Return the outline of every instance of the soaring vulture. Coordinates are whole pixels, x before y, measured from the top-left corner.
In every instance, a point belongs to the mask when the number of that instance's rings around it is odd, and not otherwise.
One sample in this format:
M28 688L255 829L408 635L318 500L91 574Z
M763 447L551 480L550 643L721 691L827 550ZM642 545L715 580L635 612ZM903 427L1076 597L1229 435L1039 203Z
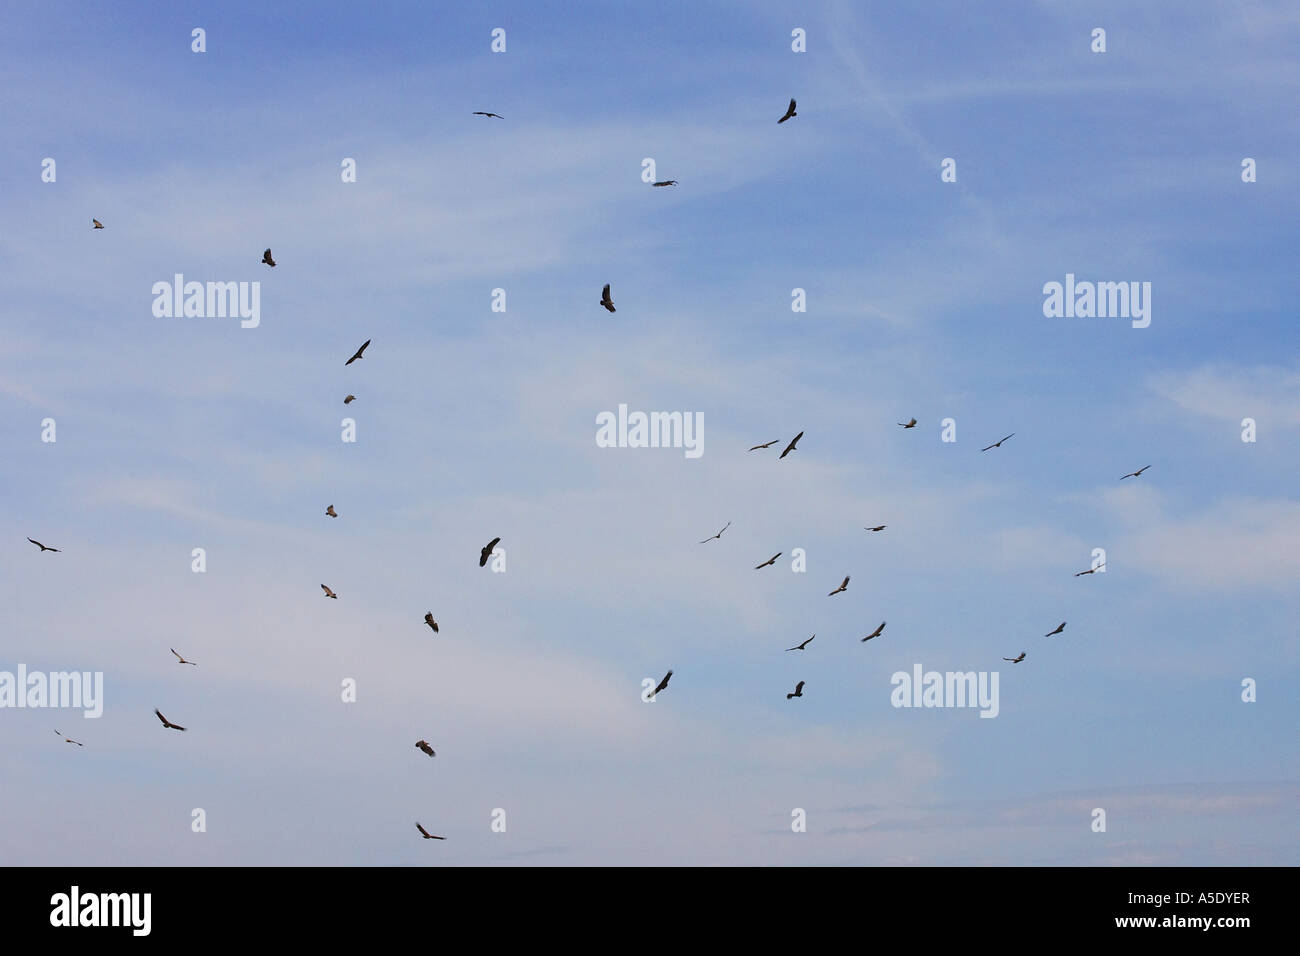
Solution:
M803 430L795 436L784 450L779 457L779 460L782 459L792 451L796 449L797 442L801 439L804 433Z
M802 690L806 682L801 680L796 684L795 691L787 694L787 700L794 698L803 696Z
M275 267L276 263L273 258L271 249L267 248L264 252L261 262L271 267Z
M428 839L445 840L445 837L431 834L423 828L421 824L417 820L416 824L417 828L422 835L424 839Z
M828 594L830 596L846 591L850 578L847 574L839 587Z
M371 342L369 338L366 342L361 345L351 358L350 358L345 362L345 366L352 364L355 361L362 358L364 352Z
M1000 445L1011 437L1013 437L1015 433L1011 433L991 445L981 449L981 451L986 451L1000 446Z
M37 541L28 537L27 540L40 548L41 552L50 551L57 553L61 551L59 549L48 547Z
M732 522L730 520L718 533L705 539L699 543L706 543L710 540L719 539L724 531L725 532Z
M486 546L481 549L479 565L481 567L485 566L495 547L502 538L496 537L489 542Z
M879 636L883 631L887 623L883 620L882 622L875 631L861 639L861 642L865 642Z
M603 286L602 298L599 304L606 308L610 313L614 313L616 310L611 298L610 285L608 283Z
M796 100L791 98L785 115L777 121L778 125L797 115L796 110Z
M159 710L155 709L155 713L166 729L174 729L180 731L186 731L185 727L173 724L164 717Z

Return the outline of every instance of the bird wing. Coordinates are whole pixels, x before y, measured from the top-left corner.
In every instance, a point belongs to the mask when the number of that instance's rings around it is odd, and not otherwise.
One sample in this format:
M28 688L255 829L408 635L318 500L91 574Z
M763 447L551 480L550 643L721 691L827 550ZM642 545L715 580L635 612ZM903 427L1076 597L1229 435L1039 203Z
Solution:
M796 693L800 693L805 683L804 681L799 681L796 686Z
M609 301L611 295L610 290L611 288L609 283L604 285L602 292L602 299Z
M422 835L426 838L431 838L431 834L422 827L422 825L417 822L416 823L417 828Z

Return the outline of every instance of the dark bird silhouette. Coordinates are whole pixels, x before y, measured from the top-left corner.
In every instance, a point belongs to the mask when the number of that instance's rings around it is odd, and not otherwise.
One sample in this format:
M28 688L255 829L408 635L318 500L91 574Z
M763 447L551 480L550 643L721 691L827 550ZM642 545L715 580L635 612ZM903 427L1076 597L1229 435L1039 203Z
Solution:
M1078 572L1072 575L1076 577L1093 574L1105 567L1105 562L1096 568L1091 568L1082 572Z
M365 343L362 344L352 357L345 362L345 366L352 364L352 362L362 358L364 352L371 342L369 338Z
M791 648L786 649L787 652L797 650L801 651L805 649L807 645L816 637L814 633L810 638L806 640L801 644Z
M847 590L847 588L850 578L846 575L839 587L828 594L829 597Z
M504 119L504 117L499 114L493 112L475 111L471 115L478 115L483 116L487 118L500 118Z
M76 741L69 737L64 737L61 732L57 729L55 729L55 734L65 738L64 739L64 742L72 744L75 744L80 747L85 746L80 742Z
M275 267L276 263L272 255L271 249L267 248L264 252L261 262L271 267Z
M908 423L896 423L906 429L914 428L917 424L917 420L913 416Z
M610 284L606 283L603 288L602 298L599 304L606 308L610 313L614 313L616 310L612 301L610 289Z
M796 111L796 100L792 98L785 114L782 118L777 121L778 125L797 115Z
M679 183L675 180L668 180L666 181L653 182L652 186L656 187L660 187L675 186Z
M416 824L417 828L422 835L424 839L428 839L445 840L445 837L431 834L423 828L421 824L417 820Z
M797 442L801 439L804 433L803 430L792 439L787 447L783 451L778 459L782 459L792 451L796 449Z
M1000 445L1005 441L1014 436L1015 433L1011 433L998 441L980 450L985 451L1001 446Z
M802 690L806 682L801 680L796 684L795 691L787 694L787 700L794 698L803 696Z
M865 642L879 636L883 631L886 625L885 621L882 622L875 631L861 639L861 642Z
M485 566L495 547L502 538L496 537L489 542L486 546L481 549L479 565L481 567Z
M1066 625L1066 622L1062 622L1056 629L1043 636L1051 636L1062 633Z
M652 698L662 691L665 690L668 685L669 681L674 672L670 669L654 690L651 695Z
M1148 465L1143 467L1132 473L1122 476L1121 480L1125 479L1129 477L1139 477L1146 470L1152 466Z
M422 739L415 743L415 747L419 749L430 757L436 756L435 752L426 740Z
M778 552L778 553L774 555L767 561L755 567L754 569L760 569L764 567L773 565L776 559L781 556L782 552Z
M344 402L345 405L349 404L356 399L355 395L350 394L345 397Z
M882 531L888 526L884 525L880 525L882 526L864 527L864 529L873 532L877 532Z
M324 584L320 585L324 592L326 597L329 598L337 599L337 594Z
M703 544L710 540L719 539L724 531L727 530L732 522L730 520L718 533L705 539L699 543Z
M196 662L192 662L185 659L180 655L173 649L169 648L180 664L188 664L192 666L197 666Z
M1024 660L1026 656L1026 654L1023 650L1017 657L1013 658L1001 658L1005 661L1008 661L1014 663L1018 663Z
M92 229L101 229L105 228L101 222L96 219L92 219Z
M765 449L778 442L779 438L765 443L753 446L748 450L751 451L761 449Z
M185 727L173 724L164 717L159 710L155 709L155 713L166 729L174 729L180 731L186 731Z
M27 540L40 548L41 552L50 551L57 553L61 550L46 546L35 540L28 537Z
M332 504L327 507L325 512L327 516L336 518L338 515Z
M424 621L435 633L439 633L439 627L436 621L435 621L431 612L427 612L424 617Z

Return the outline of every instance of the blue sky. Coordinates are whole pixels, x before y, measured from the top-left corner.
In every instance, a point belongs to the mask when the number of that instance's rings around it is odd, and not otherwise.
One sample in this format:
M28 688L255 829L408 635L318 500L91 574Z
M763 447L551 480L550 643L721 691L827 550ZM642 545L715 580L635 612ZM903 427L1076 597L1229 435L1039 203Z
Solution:
M0 14L0 277L4 628L0 669L104 671L104 717L3 708L0 856L19 864L1297 864L1296 812L1300 377L1294 326L1299 13L1286 4L841 4L626 4L8 5ZM261 322L153 317L151 286L180 272L193 281L261 281ZM1000 713L891 707L892 673L999 670ZM1065 278L1152 283L1152 320L1044 318L1042 287ZM618 407L702 413L705 450L597 448L595 418ZM507 572L477 568L478 548L499 534ZM640 701L641 681L674 669L672 684L652 705ZM679 187L654 190L640 179L644 157ZM1075 579L1103 547L1107 572ZM358 442L339 441L343 416L357 420ZM190 572L192 548L207 549L207 573ZM1107 29L1107 53L1090 52L1093 28ZM190 52L192 28L206 29L207 53ZM1107 809L1107 833L1091 832L1092 808ZM357 160L357 183L339 181L344 157ZM807 810L807 833L790 832L794 807ZM793 28L807 30L807 53L790 51ZM419 841L415 819L449 841ZM191 729L164 732L152 709ZM596 305L609 281L618 313ZM799 116L776 125L791 95ZM64 550L37 554L27 535Z

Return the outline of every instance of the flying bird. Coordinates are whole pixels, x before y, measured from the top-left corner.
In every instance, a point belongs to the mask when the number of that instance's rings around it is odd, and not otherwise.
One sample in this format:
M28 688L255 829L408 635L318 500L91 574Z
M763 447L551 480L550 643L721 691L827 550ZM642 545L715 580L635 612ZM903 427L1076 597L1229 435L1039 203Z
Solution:
M363 357L364 352L371 342L369 338L365 343L362 344L352 357L345 362L345 366L349 365L353 362Z
M345 405L349 404L356 399L355 395L350 394L345 397L344 402Z
M325 512L327 516L334 517L334 518L338 517L337 513L332 504L327 507Z
M479 563L480 567L484 567L493 550L502 538L496 537L489 542L486 546L481 549L480 559Z
M1024 660L1026 656L1026 654L1023 650L1017 657L1013 658L1001 658L1005 661L1008 661L1014 663L1018 663Z
M877 532L882 531L888 526L884 525L880 525L882 526L864 527L864 529L873 532Z
M861 639L861 642L865 642L879 636L883 631L886 625L884 620L878 628L870 634Z
M815 637L814 633L810 638L806 640L802 643L794 647L786 649L787 652L797 650L801 651L805 649L807 644L809 644Z
M730 521L715 535L705 539L699 543L703 544L710 540L719 539L724 531L727 530L732 522Z
M787 700L794 698L803 696L802 692L805 682L801 680L796 684L795 691L787 694Z
M1000 445L1005 441L1014 436L1015 433L1011 433L998 441L980 450L985 451L1001 446Z
M436 756L435 752L426 740L422 739L415 743L415 747L419 749L430 757Z
M791 98L789 105L785 114L782 118L777 121L778 125L797 115L796 111L796 100Z
M40 548L41 552L48 551L59 553L61 549L58 549L46 546L35 540L28 537L27 540Z
M753 446L748 450L751 451L761 449L765 449L778 442L780 440L778 439L765 443Z
M917 420L913 416L908 423L896 423L906 429L914 428L917 424Z
M174 729L180 731L185 731L186 728L169 722L161 713L159 710L155 709L155 713L166 729Z
M173 649L169 648L173 654L177 657L179 664L188 664L192 666L197 666L196 662L191 662L185 659L180 655Z
M424 617L424 621L435 633L439 633L439 627L436 621L435 621L431 612L427 612Z
M493 112L475 111L471 115L478 115L483 116L487 118L500 118L504 119L504 117L499 114Z
M428 839L445 840L446 838L442 836L438 836L431 834L423 828L421 824L417 821L415 825L419 831L423 836L424 839Z
M329 598L337 599L337 594L324 584L320 585L324 592L326 597Z
M80 747L85 745L80 742L76 741L69 737L65 737L64 740L66 743L75 744ZM63 738L61 731L55 729L55 733Z
M1152 466L1148 465L1143 467L1132 473L1122 476L1121 480L1125 479L1129 477L1139 477L1146 470Z
M776 553L778 554L772 556L769 560L755 567L754 569L760 569L764 567L773 565L776 559L781 556L781 552Z
M670 669L658 685L650 695L652 698L662 691L665 690L673 673L674 672Z
M105 228L101 222L96 219L92 219L92 229L101 229Z
M796 449L797 442L801 439L804 433L802 430L791 440L789 444L784 450L778 458L782 459L792 451Z
M612 301L610 289L610 284L606 283L603 288L602 298L599 304L606 308L609 312L614 313L616 310Z
M1056 629L1043 636L1051 636L1062 633L1066 625L1066 622L1062 622Z
M828 594L828 596L832 596L836 594L847 590L847 588L850 578L846 575L839 587Z
M656 187L660 187L675 186L679 183L675 180L668 180L666 181L653 182L652 186Z
M264 252L261 262L271 267L275 267L276 263L273 258L271 249L267 248Z
M1095 568L1091 568L1082 572L1078 572L1072 575L1076 577L1086 575L1091 575L1104 568L1105 564L1104 563Z

